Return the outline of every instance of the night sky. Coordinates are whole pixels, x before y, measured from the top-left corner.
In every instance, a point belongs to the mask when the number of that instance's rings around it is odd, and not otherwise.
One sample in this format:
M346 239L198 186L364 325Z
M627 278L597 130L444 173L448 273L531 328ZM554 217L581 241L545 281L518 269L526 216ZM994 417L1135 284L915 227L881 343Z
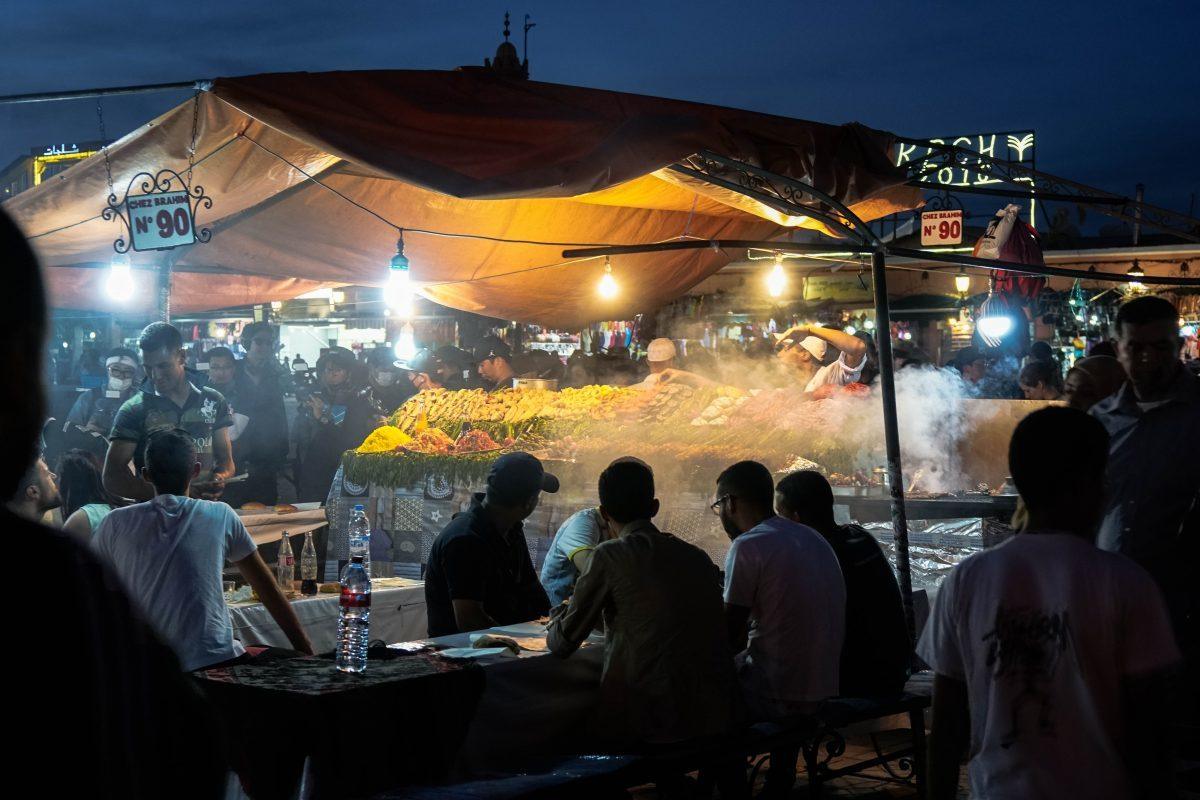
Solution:
M2 94L167 82L274 71L401 68L442 69L481 62L499 44L504 10L512 11L518 48L522 16L529 12L537 26L529 36L533 79L688 99L834 123L855 121L915 137L1031 128L1037 131L1039 169L1130 196L1137 181L1147 184L1147 201L1186 213L1200 187L1200 68L1195 39L1200 22L1200 2L938 3L930 2L527 2L519 5L481 2L323 1L178 3L129 0L119 4L3 0L4 46L0 56ZM0 166L36 146L99 138L94 100L0 107ZM107 131L114 139L188 97L179 92L104 100Z

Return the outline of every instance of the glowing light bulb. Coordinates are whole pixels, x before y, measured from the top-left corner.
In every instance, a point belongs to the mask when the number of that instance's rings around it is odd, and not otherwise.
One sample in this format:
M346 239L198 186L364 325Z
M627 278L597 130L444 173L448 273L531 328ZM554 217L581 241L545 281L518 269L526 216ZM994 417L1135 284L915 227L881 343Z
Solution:
M106 290L109 297L119 302L128 301L132 296L134 289L130 259L128 254L115 254L111 260L109 273L106 282Z
M598 285L598 291L601 296L606 299L613 299L619 292L619 288L612 274L612 270L610 261L607 256L605 259L604 273Z
M854 336L856 334L857 330L853 325L848 325L843 329L846 334Z
M1012 319L1006 316L983 317L978 321L977 326L982 336L986 339L998 340L1006 335L1012 330L1013 324Z
M1001 339L1014 329L1014 322L1006 296L994 294L994 288L989 290L988 296L980 307L976 327L985 345L989 347L998 347Z
M971 281L970 276L966 274L964 268L960 268L959 272L955 277L954 282L956 291L960 294L965 294L969 291Z
M401 234L397 246L397 253L392 257L389 268L388 278L384 288L383 294L386 305L400 316L406 318L413 315L414 293L409 272L409 261L404 253L404 242ZM335 301L331 293L331 304Z
M786 288L788 280L782 264L782 254L777 254L775 258L774 265L767 276L766 281L768 292L771 297L780 297Z
M416 354L417 350L415 342L414 328L411 322L406 322L402 328L399 339L394 349L397 359L407 362L411 360Z
M874 330L875 326L875 322L871 319L867 319L864 323L865 330L869 331Z

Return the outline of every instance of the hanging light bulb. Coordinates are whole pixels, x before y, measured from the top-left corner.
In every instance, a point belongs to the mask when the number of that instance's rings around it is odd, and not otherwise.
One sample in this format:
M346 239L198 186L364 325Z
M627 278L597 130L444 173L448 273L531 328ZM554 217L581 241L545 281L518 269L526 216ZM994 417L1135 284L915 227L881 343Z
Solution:
M985 344L991 347L996 347L1000 344L1000 340L1012 330L1013 322L1008 303L1004 296L995 294L994 286L989 288L988 296L980 307L978 320L976 326Z
M865 330L869 331L874 330L875 326L874 320L868 318L864 322L864 326Z
M414 329L411 322L406 322L401 329L400 337L394 349L395 354L398 359L405 362L411 361L417 352Z
M106 290L110 298L120 302L129 301L134 291L134 284L132 276L130 257L127 253L118 253L113 256L110 262L110 267L106 282Z
M414 295L409 272L409 261L404 252L403 230L398 238L396 254L391 258L388 279L383 292L386 306L405 319L413 315Z
M961 267L959 273L955 276L954 281L956 291L961 295L965 295L970 289L971 280L969 275L965 272L965 268Z
M618 294L619 288L612 274L611 262L608 256L605 257L604 273L598 285L598 293L605 299L612 299Z
M1139 262L1136 258L1126 274L1132 277L1144 277L1146 272L1139 266Z
M780 297L786 288L788 282L786 273L783 267L783 257L781 253L776 253L774 261L774 265L767 276L766 281L768 292L771 297Z

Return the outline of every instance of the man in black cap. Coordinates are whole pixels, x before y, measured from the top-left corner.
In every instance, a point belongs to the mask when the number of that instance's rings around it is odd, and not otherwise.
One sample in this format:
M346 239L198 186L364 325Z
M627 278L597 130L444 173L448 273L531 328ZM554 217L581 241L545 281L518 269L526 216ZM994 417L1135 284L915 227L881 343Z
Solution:
M456 515L433 542L424 579L428 619L428 634L433 637L528 621L547 614L550 601L535 572L523 534L523 521L535 511L542 491L557 493L560 481L553 475L545 472L540 461L526 452L505 453L492 464L485 492L475 494L468 510Z
M441 358L435 353L427 349L419 351L412 359L405 361L396 361L394 366L405 372L413 390L417 392L451 388L445 385L443 375L445 365Z
M440 361L437 380L447 389L452 390L475 388L478 377L474 368L474 362L472 353L452 345L445 345L435 350L434 354Z
M512 381L517 375L513 365L512 349L497 336L486 336L474 347L474 357L479 375L489 392L512 387Z

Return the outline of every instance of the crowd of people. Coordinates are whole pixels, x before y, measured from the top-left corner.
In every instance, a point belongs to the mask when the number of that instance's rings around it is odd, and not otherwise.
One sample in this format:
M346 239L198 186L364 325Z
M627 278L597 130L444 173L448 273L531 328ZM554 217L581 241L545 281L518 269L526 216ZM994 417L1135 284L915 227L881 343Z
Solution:
M964 758L973 792L979 797L1169 797L1172 791L1171 720L1195 712L1198 637L1195 570L1200 527L1200 381L1181 364L1177 310L1161 298L1141 297L1120 308L1115 357L1099 355L1078 362L1063 385L1068 404L1032 412L1016 427L1008 463L1023 506L1022 529L1007 543L971 556L954 569L940 589L915 653L935 671L929 791L936 800L954 797ZM250 329L246 359L210 350L208 382L192 381L179 330L160 322L145 328L137 350L109 354L107 388L80 399L69 423L83 430L111 425L103 461L83 447L69 452L54 472L39 455L38 434L46 417L36 357L47 325L39 272L23 235L0 213L0 240L13 263L13 290L24 317L2 344L18 379L6 383L6 415L0 415L8 529L55 585L39 592L39 609L71 651L40 656L32 679L54 708L26 719L16 755L24 770L53 770L63 793L129 797L216 797L227 775L219 729L184 671L246 660L224 609L222 572L231 563L254 588L297 652L312 653L309 639L226 497L236 472L264 477L281 468L279 396L282 379L270 326ZM430 636L478 630L546 617L550 652L567 659L597 630L604 631L604 666L596 732L614 745L655 748L700 738L732 736L749 721L793 717L836 695L887 696L901 690L914 664L897 581L874 537L857 526L836 523L829 483L815 471L776 476L756 461L735 463L714 478L712 509L732 542L722 571L702 551L654 525L660 509L652 468L632 457L614 461L597 477L598 506L579 510L561 525L539 576L521 532L544 492L558 491L558 481L529 453L509 453L496 460L481 493L436 537L425 583ZM400 366L368 361L368 384L347 383L361 364L331 351L319 366L320 384L305 401L308 445L334 439L328 430L377 414L371 398L406 373L414 391L466 378L446 354L426 353ZM860 339L810 329L790 332L780 349L808 387L856 378L868 359ZM493 341L470 355L479 376L501 386L527 365ZM767 792L785 794L794 780L795 752L773 757ZM1032 370L1021 383L1039 394L1054 388L1045 371ZM65 531L42 526L46 512L62 507ZM658 363L653 373L674 380L679 367ZM652 362L668 362L677 355L660 345ZM186 753L186 780L176 771Z

